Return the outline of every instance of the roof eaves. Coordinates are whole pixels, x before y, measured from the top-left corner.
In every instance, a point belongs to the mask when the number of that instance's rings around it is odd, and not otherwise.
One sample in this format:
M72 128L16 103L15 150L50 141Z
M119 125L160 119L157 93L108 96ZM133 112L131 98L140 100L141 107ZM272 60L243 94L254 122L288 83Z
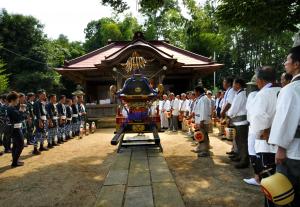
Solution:
M199 58L200 60L210 62L212 61L211 58L206 57L195 53L189 51L178 47L170 44L164 41L161 41L163 45L165 45L171 49L173 49L177 51L178 52L182 52L186 54L194 56L195 58Z
M114 43L110 43L112 44L109 44L105 46L88 53L73 59L69 60L70 61L65 61L65 66L66 66L77 63L81 61L91 57L97 54L99 54L99 53L111 48L116 44Z

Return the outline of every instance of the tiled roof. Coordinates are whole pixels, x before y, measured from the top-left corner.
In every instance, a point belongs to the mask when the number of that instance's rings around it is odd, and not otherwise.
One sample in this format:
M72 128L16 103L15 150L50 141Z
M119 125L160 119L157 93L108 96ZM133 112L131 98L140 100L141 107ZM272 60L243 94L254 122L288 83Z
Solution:
M69 61L65 61L64 68L56 69L61 71L65 69L67 71L74 70L89 70L97 68L103 66L109 62L113 62L122 56L125 52L129 52L139 48L140 49L148 50L159 57L166 60L172 60L179 65L184 68L193 68L204 69L205 67L214 69L222 67L224 65L214 63L211 59L174 46L163 41L146 41L142 39L138 39L131 41L116 41L109 44L101 48L91 52L82 56Z

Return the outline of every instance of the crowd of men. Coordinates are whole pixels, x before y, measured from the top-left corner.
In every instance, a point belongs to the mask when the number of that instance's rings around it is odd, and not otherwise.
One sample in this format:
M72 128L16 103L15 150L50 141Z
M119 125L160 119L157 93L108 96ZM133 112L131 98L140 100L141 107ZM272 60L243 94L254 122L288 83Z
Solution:
M281 85L276 79L276 72L271 66L258 67L251 81L246 84L242 78L224 78L223 83L224 90L218 91L213 98L212 92L199 85L194 90L177 96L173 93L163 95L161 100L154 103L152 113L160 115L161 129L176 133L180 129L196 141L197 145L194 151L200 158L209 156L210 143L208 134L211 129L212 120L218 120L222 126L236 130L235 136L232 142L232 150L227 153L231 162L236 162L235 167L239 169L248 168L251 163L254 170L254 178L244 179L248 184L259 185L261 180L277 172L284 174L289 180L293 186L295 194L294 200L289 206L300 207L300 45L291 49L284 64L286 72L281 77ZM62 94L57 102L56 94L52 94L47 97L45 90L39 90L37 94L30 93L26 95L14 92L1 96L0 102L1 122L0 140L4 147L4 153L12 153L12 167L22 166L24 164L18 160L24 146L33 145L33 154L37 155L74 137L79 136L80 128L84 121L86 112L83 102L83 96L74 96L69 100ZM273 202L265 197L265 206L276 206ZM220 135L224 135L225 131L220 126ZM46 138L47 147L43 144ZM129 111L125 107L124 114Z
M276 72L271 66L258 67L251 81L246 84L244 80L240 78L225 78L223 82L224 91L220 91L215 94L215 98L212 98L212 93L201 86L197 86L193 92L184 93L177 97L172 93L163 96L157 107L161 118L161 128L169 131L176 132L181 127L182 131L187 131L187 135L196 140L198 144L195 150L199 157L204 157L209 156L209 141L208 132L213 119L219 120L220 124L220 135L224 135L225 131L224 128L230 128L235 130L235 136L232 142L232 150L227 153L231 162L236 162L235 167L238 169L248 168L251 163L254 170L254 177L249 179L243 179L246 183L254 185L260 185L261 180L277 172L284 174L289 180L294 188L295 196L294 200L289 206L300 207L300 45L291 49L284 64L286 73L282 74L280 83L276 79ZM270 200L265 198L265 207L277 206ZM198 140L197 135L198 131L203 132L204 138Z
M70 99L63 95L60 96L58 101L56 94L51 94L47 97L45 90L39 90L37 94L31 93L25 94L12 91L11 93L0 95L0 115L1 119L0 134L0 144L4 146L4 152L0 150L0 156L4 153L12 153L12 167L22 166L25 163L18 161L23 149L29 145L33 145L33 149L32 153L35 155L40 155L42 151L46 151L67 141L77 136L81 138L80 129L84 125L86 114L83 97L82 95L74 96ZM45 145L45 141L47 141L47 146Z

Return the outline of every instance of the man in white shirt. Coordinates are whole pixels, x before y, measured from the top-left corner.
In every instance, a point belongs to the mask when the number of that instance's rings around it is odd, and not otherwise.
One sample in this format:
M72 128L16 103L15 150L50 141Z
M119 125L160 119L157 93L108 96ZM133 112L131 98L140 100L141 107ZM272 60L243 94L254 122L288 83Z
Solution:
M159 108L161 123L161 128L163 129L167 129L169 127L168 118L166 114L166 112L170 111L170 102L171 101L167 100L167 95L165 94L163 95L163 99L164 100L160 101Z
M243 179L247 184L254 185L260 185L259 177L255 167L256 163L255 141L255 140L259 138L259 135L252 132L251 125L249 126L248 139L248 151L250 160L250 164L251 164L254 170L255 178ZM250 121L252 112L251 111L251 110L253 107L254 100L258 91L257 85L256 82L256 75L254 75L250 82L247 83L247 95L248 93L246 106L247 114L247 119L249 123Z
M223 80L223 88L226 90L224 96L222 105L221 112L220 114L222 119L224 119L229 116L227 114L227 113L230 108L236 93L234 89L232 88L233 80L231 77L228 77ZM226 152L226 154L233 155L235 155L237 152L237 145L235 140L233 140L233 146L230 152ZM224 136L223 132L220 132L221 137L223 134ZM223 138L221 139L225 139L227 138ZM230 125L231 127L231 124Z
M300 207L300 106L300 45L291 49L286 61L284 64L287 73L293 75L292 82L285 86L280 92L276 108L276 112L272 126L270 134L269 143L277 145L278 147L275 158L277 166L277 171L278 171L286 175L291 182L294 188L295 194L294 201L289 205L292 207Z
M174 132L177 132L178 130L178 117L179 113L180 101L173 93L170 94L171 102L171 108L172 114L171 119L170 130Z
M189 109L188 110L189 99L188 101L187 97L185 93L182 93L181 96L179 111L179 117L180 115L179 122L181 125L181 127L182 131L186 131L186 128L184 122L184 118L187 114Z
M237 144L238 152L237 156L236 157L236 161L240 161L234 166L238 169L248 168L249 164L248 149L248 123L247 119L246 102L247 102L246 91L244 90L245 86L245 82L242 79L238 78L234 80L233 87L236 92L236 94L232 102L232 104L230 108L227 113L231 120L231 122L236 130L236 135L235 140Z
M223 105L222 103L221 116L223 118L225 118L227 114L227 112L230 108L233 101L234 97L236 93L232 87L233 81L233 79L229 77L228 77L223 80L223 87L226 91L225 90Z
M255 151L257 156L255 168L257 173L259 173L261 179L264 176L262 172L267 171L271 174L275 173L275 153L277 149L276 145L271 145L267 142L269 135L270 129L275 115L277 98L279 92L281 88L280 87L276 87L272 84L275 82L276 76L274 69L268 66L263 67L258 69L256 76L257 87L261 90L256 94L251 111L250 121L251 131L258 136L255 142ZM274 206L274 204L265 197L265 206Z
M205 157L209 156L209 143L208 130L208 126L210 119L210 114L211 106L210 101L205 94L205 91L203 87L199 86L198 85L195 89L195 93L197 97L197 98L194 109L195 117L196 130L200 130L199 129L203 130L205 136L203 141L199 142L197 147L195 151L196 152L198 153L198 157Z

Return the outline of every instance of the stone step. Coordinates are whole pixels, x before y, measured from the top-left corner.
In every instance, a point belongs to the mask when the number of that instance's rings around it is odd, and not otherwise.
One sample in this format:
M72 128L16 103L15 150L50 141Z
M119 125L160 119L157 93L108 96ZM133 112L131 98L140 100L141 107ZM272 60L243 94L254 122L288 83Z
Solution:
M114 185L110 186L103 186L101 190L97 201L95 207L122 207L123 200L124 196L125 189L125 185Z
M130 150L127 150L122 153L117 154L114 162L111 166L110 170L106 178L98 199L96 207L109 207L107 206L125 207L184 207L184 203L165 159L162 153L155 149L138 148Z

